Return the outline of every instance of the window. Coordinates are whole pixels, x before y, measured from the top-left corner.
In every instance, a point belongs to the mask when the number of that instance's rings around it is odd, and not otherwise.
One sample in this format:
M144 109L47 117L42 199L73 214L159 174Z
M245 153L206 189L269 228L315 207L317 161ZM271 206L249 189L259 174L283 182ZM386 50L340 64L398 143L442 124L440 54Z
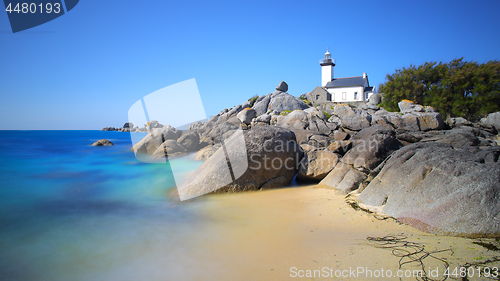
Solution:
M358 98L358 92L354 92L354 99L357 100Z
M365 100L368 100L368 92L366 92L365 95Z
M319 100L320 99L320 95L316 95L316 100Z
M342 99L345 100L346 100L346 92L343 92L342 95Z

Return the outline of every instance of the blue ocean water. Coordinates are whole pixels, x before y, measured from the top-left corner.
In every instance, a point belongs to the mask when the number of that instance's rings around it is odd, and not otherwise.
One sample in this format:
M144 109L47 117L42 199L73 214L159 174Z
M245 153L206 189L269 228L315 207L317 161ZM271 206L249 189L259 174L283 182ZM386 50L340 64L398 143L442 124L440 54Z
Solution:
M153 264L160 261L172 263L169 256L160 255L153 250L149 251L149 257L141 261L137 256L137 245L159 245L163 248L173 246L177 238L201 221L200 214L196 210L196 204L176 204L169 200L169 194L176 185L168 164L145 164L135 159L129 133L92 131L0 131L0 280L109 280L106 276L126 280L134 274L120 275L115 272L123 267L133 268ZM178 159L188 172L194 170L202 163L189 159ZM153 266L148 276L164 276L165 266ZM91 144L100 139L109 139L115 146L92 147ZM175 276L175 271L169 268L169 272Z

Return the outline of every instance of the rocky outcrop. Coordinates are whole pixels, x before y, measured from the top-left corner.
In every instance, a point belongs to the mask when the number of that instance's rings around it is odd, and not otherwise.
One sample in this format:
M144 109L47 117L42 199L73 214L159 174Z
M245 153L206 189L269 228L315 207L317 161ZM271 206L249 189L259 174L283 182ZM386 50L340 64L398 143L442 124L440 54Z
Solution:
M337 164L341 156L325 148L320 149L315 149L307 152L300 162L299 169L297 175L297 180L310 181L319 181L323 179Z
M280 119L276 118L275 124L281 127L294 130L296 129L301 130L308 130L317 132L328 135L332 134L339 127L338 123L329 122L323 112L316 110L318 109L310 110L308 108L308 111L296 110L290 113L283 118Z
M376 167L381 163L393 152L402 147L402 145L394 136L394 131L386 131L385 127L380 126L375 128L367 128L361 131L353 137L354 146L340 159L340 163L336 165L334 169L319 183L344 193L348 193L359 188L361 184Z
M500 153L500 147L490 147L483 150L478 148L466 147L455 149L449 144L436 142L425 142L409 145L399 150L390 157L379 173L361 193L358 198L363 204L379 207L383 212L400 220L427 231L441 232L456 235L479 236L500 234L500 207L498 203L500 191L500 164L498 160Z
M464 126L473 126L473 124L469 121L466 119L462 117L459 117L455 118L448 118L446 121L447 125L451 128L454 128Z
M286 186L291 182L297 171L299 162L303 155L292 131L272 126L267 126L239 132L235 134L225 142L225 147L219 149L195 171L189 179L178 187L180 199L187 199L207 193L229 193L242 191L268 189Z
M101 139L97 141L92 144L92 146L110 146L115 145L110 141L105 139Z
M210 158L221 146L221 144L215 144L217 145L213 145L207 146L198 151L195 158L197 160L206 160Z
M251 124L252 119L256 118L257 116L256 112L254 109L250 108L246 108L237 114L237 118L243 123L248 125Z
M134 124L131 122L126 122L125 124L124 122L123 128L127 128L131 129L134 128Z
M199 150L200 146L200 138L197 132L195 131L185 131L187 132L183 132L181 136L176 141L186 149L186 151L191 152Z
M407 113L424 112L425 110L423 106L415 103L411 101L407 100L403 100L398 103L398 107L400 108L400 112L404 114Z
M285 82L283 81L282 80L276 88L277 91L286 92L288 91L288 84Z
M480 123L474 123L462 118L451 118L443 122L441 115L432 108L405 101L399 102L400 112L389 112L379 106L382 97L373 94L369 102L355 106L344 104L324 104L318 107L310 107L301 100L286 93L288 86L282 81L273 93L248 100L232 108L225 109L205 122L192 123L185 132L153 121L139 129L131 124L119 131L147 130L147 136L134 146L134 151L158 158L180 156L198 151L196 159L206 161L179 186L179 197L186 199L208 193L225 193L274 188L288 185L296 174L298 180L314 181L343 193L361 193L358 198L362 203L381 209L387 214L414 225L453 234L482 235L498 234L498 198L500 150L497 145L499 141L495 127L497 115L491 114Z
M493 126L498 131L500 131L500 112L494 112L496 113L491 113L485 118L481 119L481 123L485 124L486 125Z
M332 114L333 115L340 119L340 125L350 130L357 131L361 130L361 129L369 127L371 123L371 115L365 111L357 109L347 104L339 104L334 107Z
M143 139L133 146L132 150L138 153L149 154L153 154L161 144L162 144L167 140L177 140L182 133L182 131L175 130L162 128L158 128L151 130Z
M285 89L284 85L287 83L282 82L278 86L276 91L265 96L262 96L258 98L252 108L256 111L257 116L259 116L266 113L275 112L281 113L286 111L290 112L296 110L303 110L309 107L305 102L300 99L290 95L279 89ZM286 86L287 91L289 86Z
M176 141L171 139L168 139L163 143L156 148L152 155L153 159L166 159L183 155L187 152L187 149Z

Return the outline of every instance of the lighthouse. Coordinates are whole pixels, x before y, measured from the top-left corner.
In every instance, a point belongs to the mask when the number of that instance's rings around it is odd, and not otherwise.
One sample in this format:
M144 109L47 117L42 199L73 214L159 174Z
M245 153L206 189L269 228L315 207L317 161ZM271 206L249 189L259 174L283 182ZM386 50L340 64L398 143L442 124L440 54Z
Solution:
M325 87L327 83L333 80L334 76L334 71L333 67L335 66L335 60L331 59L331 55L327 48L327 52L324 55L324 59L320 60L321 69L322 73L322 79L321 83L322 87Z

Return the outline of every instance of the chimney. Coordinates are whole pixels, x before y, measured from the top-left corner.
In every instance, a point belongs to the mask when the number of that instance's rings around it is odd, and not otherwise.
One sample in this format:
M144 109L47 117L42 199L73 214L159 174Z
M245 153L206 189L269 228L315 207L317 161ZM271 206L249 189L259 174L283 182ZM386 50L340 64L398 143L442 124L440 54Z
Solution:
M367 73L363 73L363 78L367 78Z

